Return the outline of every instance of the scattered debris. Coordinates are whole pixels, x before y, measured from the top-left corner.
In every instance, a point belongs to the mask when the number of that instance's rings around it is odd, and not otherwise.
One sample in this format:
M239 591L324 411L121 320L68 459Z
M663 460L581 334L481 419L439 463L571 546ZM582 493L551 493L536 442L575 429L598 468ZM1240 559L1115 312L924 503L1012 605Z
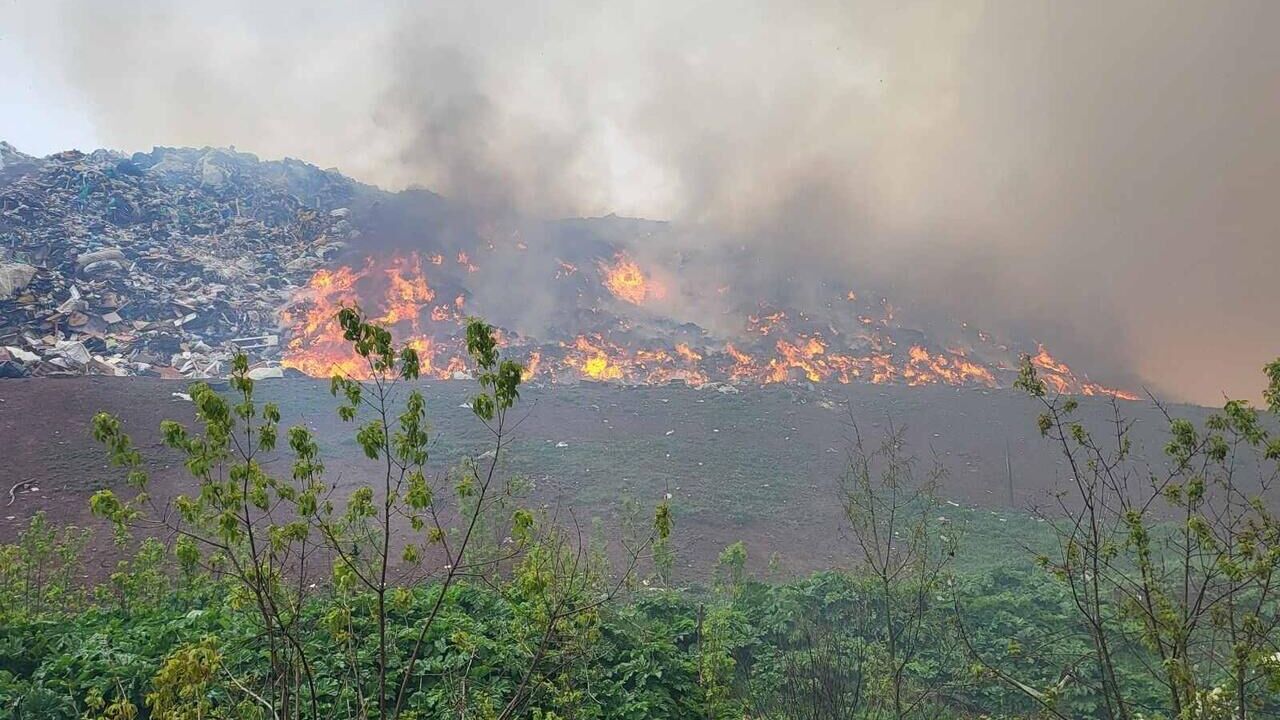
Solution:
M16 482L9 490L9 501L5 506L12 506L16 499L15 495L17 490L33 483L37 481L34 478Z
M0 377L96 374L202 378L226 374L235 351L247 352L255 363L272 362L253 371L260 377L281 377L278 361L284 350L278 332L279 308L313 273L357 236L348 208L362 186L338 174L297 161L265 162L235 150L159 148L130 156L108 151L58 153L45 158L27 156L0 142L5 171L0 181Z

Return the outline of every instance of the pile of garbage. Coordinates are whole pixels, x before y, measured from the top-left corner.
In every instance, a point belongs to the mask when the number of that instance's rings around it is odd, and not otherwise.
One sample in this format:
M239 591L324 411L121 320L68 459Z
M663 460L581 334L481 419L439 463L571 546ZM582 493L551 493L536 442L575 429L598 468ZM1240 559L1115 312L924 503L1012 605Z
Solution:
M280 374L279 309L297 287L358 235L348 210L367 188L337 173L294 160L264 162L233 149L158 149L130 155L101 150L86 154L74 150L36 159L0 141L0 377L100 374L199 378L226 375L229 358L239 349L251 355L258 376Z

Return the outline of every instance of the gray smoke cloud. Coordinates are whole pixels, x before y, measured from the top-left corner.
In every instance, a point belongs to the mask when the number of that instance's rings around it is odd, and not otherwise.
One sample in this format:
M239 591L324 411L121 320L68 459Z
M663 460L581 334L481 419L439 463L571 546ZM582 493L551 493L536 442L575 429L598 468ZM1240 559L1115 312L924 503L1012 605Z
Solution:
M876 287L931 317L1001 325L1045 341L1096 379L1140 378L1171 396L1214 404L1222 395L1257 396L1261 364L1280 352L1274 309L1280 306L1280 207L1271 197L1280 183L1280 46L1269 35L1280 23L1280 3L1239 1L1227 3L823 2L588 3L192 2L52 0L20 5L9 35L83 98L102 137L123 150L157 145L233 145L269 157L296 156L392 189L417 184L482 208L547 217L615 213L675 220L671 250L710 256L747 246L758 268L747 282L801 288L810 268Z

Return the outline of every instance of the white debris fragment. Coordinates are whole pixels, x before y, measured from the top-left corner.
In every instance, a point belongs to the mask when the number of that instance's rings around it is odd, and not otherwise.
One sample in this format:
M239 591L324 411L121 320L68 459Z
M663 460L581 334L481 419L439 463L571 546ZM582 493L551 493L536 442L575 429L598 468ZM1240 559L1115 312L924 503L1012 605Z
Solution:
M275 347L279 345L279 336L275 334L266 334L265 335L237 338L233 338L230 343L243 350Z
M3 346L3 349L19 361L25 364L35 363L41 359L38 354L24 350L21 348L13 346Z
M56 354L67 359L76 364L82 366L88 364L92 358L90 353L83 343L77 341L61 340L56 343L54 350Z
M268 379L283 378L283 368L279 366L265 366L252 369L248 371L247 376L253 380L263 380Z
M0 263L0 299L7 299L19 293L29 284L36 273L36 267L20 263Z

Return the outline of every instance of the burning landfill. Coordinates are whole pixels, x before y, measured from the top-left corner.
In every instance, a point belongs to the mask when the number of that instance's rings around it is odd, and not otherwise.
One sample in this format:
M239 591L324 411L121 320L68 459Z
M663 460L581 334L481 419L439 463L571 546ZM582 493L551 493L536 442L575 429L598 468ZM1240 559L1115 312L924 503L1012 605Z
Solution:
M1026 351L1051 386L1067 393L1131 395L1090 382L1034 343L1010 342L960 323L944 341L909 324L887 299L833 286L818 307L791 307L772 300L733 301L729 286L710 286L681 277L680 262L641 261L634 244L662 224L611 218L540 223L533 231L459 219L464 213L422 214L447 202L423 191L390 194L296 160L265 162L230 149L161 149L129 156L101 150L88 154L72 151L36 159L0 142L0 377L93 374L200 378L224 376L235 351L249 353L255 378L274 377L290 372L321 377L366 372L343 341L333 316L339 307L356 303L420 352L426 375L443 379L467 377L462 328L471 311L499 324L503 343L525 362L527 378L533 381L715 384L726 391L746 384L855 382L1005 387L1013 382L1018 354ZM522 323L522 315L492 297L517 267L522 293L550 299L549 322ZM387 218L407 204L427 220L410 238L388 243ZM714 324L678 320L678 303L706 306L712 300L719 309Z

